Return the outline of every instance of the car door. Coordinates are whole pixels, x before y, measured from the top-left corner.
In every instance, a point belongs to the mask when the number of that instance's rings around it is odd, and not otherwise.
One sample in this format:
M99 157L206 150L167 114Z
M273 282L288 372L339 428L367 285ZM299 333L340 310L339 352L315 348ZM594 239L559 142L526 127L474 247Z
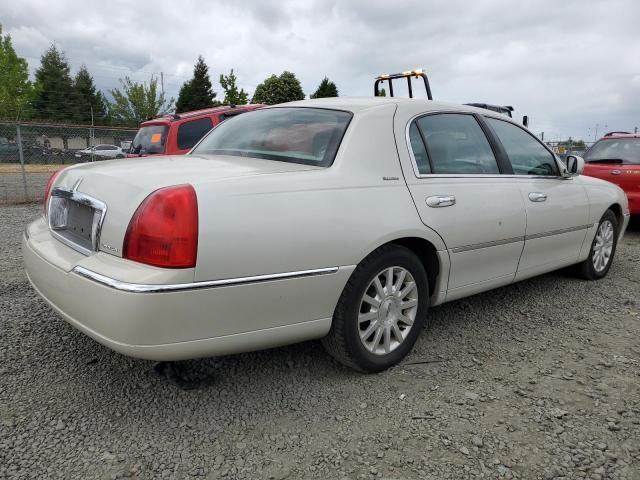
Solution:
M518 280L576 263L579 253L588 230L595 226L588 224L589 212L589 202L586 191L577 178L562 176L559 164L555 156L544 144L522 127L499 118L487 117L486 121L503 147L509 159L526 208L526 222L525 243L516 278Z
M440 234L447 248L450 259L450 269L446 301L513 282L524 243L525 223L524 205L518 186L502 173L504 159L486 135L479 115L456 112L427 114L412 120L406 128L406 141L413 169L408 171L403 167L407 184L423 223Z

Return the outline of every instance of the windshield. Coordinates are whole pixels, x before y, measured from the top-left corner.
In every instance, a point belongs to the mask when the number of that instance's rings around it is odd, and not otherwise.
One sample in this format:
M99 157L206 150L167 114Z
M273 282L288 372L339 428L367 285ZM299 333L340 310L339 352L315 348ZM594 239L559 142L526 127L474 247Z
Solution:
M229 119L211 131L193 151L194 154L219 154L248 157L328 167L332 163L352 115L348 112L325 109L293 107L281 107L254 111Z
M621 138L619 139L600 140L587 151L584 158L587 163L615 163L640 165L640 138Z
M136 154L153 154L164 153L165 145L168 131L168 127L163 125L153 125L140 128L131 144L129 153Z

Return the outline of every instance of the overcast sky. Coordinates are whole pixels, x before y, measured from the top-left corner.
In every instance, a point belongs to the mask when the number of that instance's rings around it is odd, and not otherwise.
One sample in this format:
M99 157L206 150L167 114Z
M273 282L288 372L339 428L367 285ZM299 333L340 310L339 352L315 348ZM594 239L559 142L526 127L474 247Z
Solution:
M374 75L421 67L427 70L435 99L456 102L477 102L514 105L518 116L529 114L534 133L545 131L545 140L570 136L593 140L597 124L599 135L606 130L631 130L640 124L640 2L633 0L588 1L578 0L516 2L508 0L465 1L461 0L320 0L314 1L264 0L172 1L152 0L123 1L19 0L0 3L0 21L5 32L11 34L18 54L26 57L33 72L38 66L40 56L53 41L65 52L74 72L84 62L101 90L118 87L118 79L126 74L139 81L163 71L166 92L175 97L181 84L190 77L197 55L203 54L220 98L219 74L234 67L241 85L251 93L265 77L288 69L297 75L308 96L326 74L337 84L341 96L371 95Z

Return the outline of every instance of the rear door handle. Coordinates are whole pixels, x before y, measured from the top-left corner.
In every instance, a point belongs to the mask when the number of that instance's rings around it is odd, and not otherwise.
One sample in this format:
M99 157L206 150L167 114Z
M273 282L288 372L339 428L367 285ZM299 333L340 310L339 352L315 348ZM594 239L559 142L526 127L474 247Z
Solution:
M547 200L547 194L540 192L531 192L530 194L529 192L529 197L530 201L535 202L543 202Z
M455 196L451 195L437 195L435 196L431 196L426 199L426 202L429 207L436 208L445 207L455 205L456 200Z
M616 169L617 170L612 170L611 173L613 175L620 175L621 173L621 171Z

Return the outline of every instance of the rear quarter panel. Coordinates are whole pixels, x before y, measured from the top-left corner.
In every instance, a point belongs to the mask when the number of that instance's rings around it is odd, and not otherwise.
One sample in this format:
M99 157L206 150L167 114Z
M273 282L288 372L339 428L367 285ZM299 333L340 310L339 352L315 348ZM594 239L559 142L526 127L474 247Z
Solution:
M200 232L196 280L208 280L304 270L318 268L355 265L378 246L397 238L412 236L426 238L440 250L445 249L438 235L422 225L403 178L398 158L392 124L395 105L385 105L354 115L332 166L324 169L231 179L215 185L207 183L195 184L199 202Z

